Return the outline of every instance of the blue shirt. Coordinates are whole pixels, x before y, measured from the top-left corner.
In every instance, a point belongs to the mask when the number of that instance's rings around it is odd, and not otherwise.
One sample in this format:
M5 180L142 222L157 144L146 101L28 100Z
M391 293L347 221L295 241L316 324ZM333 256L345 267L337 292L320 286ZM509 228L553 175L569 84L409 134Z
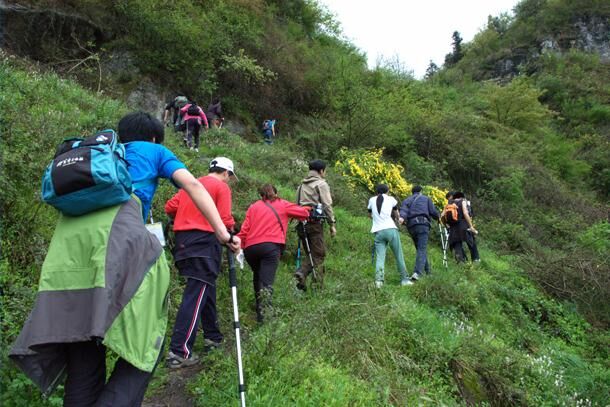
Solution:
M129 164L129 172L131 176L135 191L135 195L141 200L143 217L145 221L150 210L152 201L158 185L158 178L162 178L171 179L174 172L179 169L186 168L184 164L168 149L162 145L151 142L137 141L125 144L126 152L126 159Z

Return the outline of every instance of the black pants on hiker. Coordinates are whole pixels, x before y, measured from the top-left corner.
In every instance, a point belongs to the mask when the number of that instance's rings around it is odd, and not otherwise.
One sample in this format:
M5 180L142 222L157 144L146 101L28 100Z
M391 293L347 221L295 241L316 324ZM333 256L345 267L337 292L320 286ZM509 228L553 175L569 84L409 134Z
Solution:
M478 249L476 243L476 238L474 234L469 231L465 231L465 241L454 242L451 247L454 252L455 257L458 262L465 262L468 260L462 244L464 242L467 244L471 257L471 261L476 261L480 260Z
M194 147L195 148L199 148L200 139L200 135L201 125L197 119L190 119L186 121L187 126L186 139L186 143L188 148ZM193 143L193 137L194 139L194 146Z
M110 377L106 383L106 347L98 340L65 344L65 350L67 358L66 379L64 387L64 407L71 407L95 406L104 407L132 407L141 405L148 385L153 373L144 371L138 369L123 359L119 358ZM162 353L162 348L159 353L158 363Z
M279 263L282 247L283 246L277 243L266 242L247 247L244 251L245 258L253 271L253 285L255 294L257 319L259 322L263 322L263 311L271 306L271 300L275 276Z

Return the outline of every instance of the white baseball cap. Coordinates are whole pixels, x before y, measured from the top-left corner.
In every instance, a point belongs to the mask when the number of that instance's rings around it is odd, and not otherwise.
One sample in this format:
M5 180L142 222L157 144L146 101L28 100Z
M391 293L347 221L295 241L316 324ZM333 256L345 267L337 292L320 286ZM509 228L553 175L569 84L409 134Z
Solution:
M210 163L209 169L210 167L210 169L215 167L218 168L224 169L228 171L230 176L234 176L237 180L237 177L235 173L233 161L228 158L224 157L215 157Z

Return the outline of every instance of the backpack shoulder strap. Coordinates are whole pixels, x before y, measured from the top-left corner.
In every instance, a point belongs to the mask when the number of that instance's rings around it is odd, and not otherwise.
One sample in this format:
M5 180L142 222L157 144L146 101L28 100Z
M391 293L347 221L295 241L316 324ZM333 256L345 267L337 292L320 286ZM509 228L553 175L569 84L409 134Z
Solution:
M279 216L277 212L273 206L266 201L263 200L262 202L268 207L269 207L274 214L280 226L282 232L285 236L285 231L283 225Z

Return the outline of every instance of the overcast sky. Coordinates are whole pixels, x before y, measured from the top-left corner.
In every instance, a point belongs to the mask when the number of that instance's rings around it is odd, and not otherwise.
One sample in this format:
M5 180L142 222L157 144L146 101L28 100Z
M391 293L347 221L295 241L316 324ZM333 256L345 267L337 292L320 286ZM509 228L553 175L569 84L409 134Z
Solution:
M452 33L458 30L465 42L470 41L478 31L486 25L488 15L496 16L503 12L512 12L512 8L517 4L517 0L374 0L318 0L320 4L324 5L334 14L340 23L344 34L350 41L367 54L369 66L374 67L377 63L379 57L390 58L397 56L405 67L414 71L416 77L421 79L431 59L439 66L444 62L445 55L451 51Z

